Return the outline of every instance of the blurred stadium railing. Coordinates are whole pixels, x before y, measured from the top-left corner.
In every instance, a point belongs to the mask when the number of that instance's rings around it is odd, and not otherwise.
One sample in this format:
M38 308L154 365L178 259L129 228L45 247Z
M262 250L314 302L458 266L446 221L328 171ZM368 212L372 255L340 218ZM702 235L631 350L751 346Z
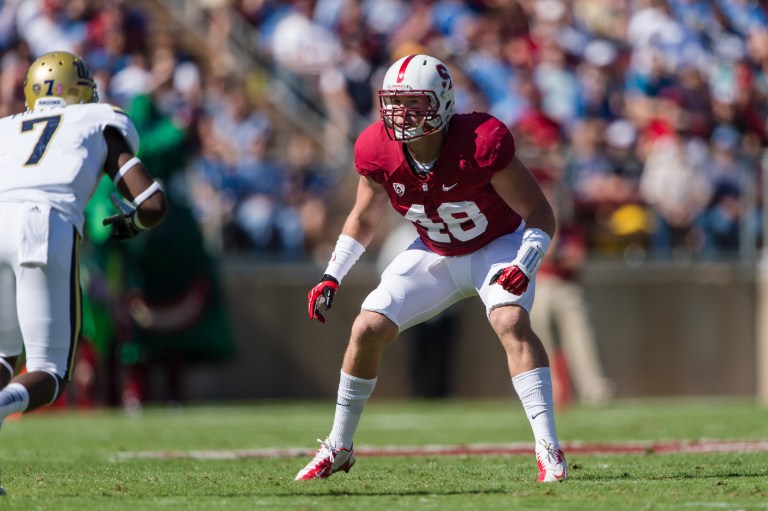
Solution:
M260 43L257 32L235 9L227 7L226 12L230 26L227 50L231 57L230 70L241 78L256 74L265 78L268 83L268 98L281 114L281 120L289 124L289 129L301 132L311 137L322 146L324 126L333 120L323 114L323 107L316 99L309 96L295 77L283 72L273 64L266 51ZM143 0L155 12L166 11L165 15L160 15L163 19L179 24L182 31L190 36L198 38L198 44L206 45L203 34L208 30L204 7L200 0ZM352 148L355 135L339 126L338 133L346 141L341 152L335 151L325 155L332 169L339 172L349 168L352 161ZM283 145L278 141L277 146Z

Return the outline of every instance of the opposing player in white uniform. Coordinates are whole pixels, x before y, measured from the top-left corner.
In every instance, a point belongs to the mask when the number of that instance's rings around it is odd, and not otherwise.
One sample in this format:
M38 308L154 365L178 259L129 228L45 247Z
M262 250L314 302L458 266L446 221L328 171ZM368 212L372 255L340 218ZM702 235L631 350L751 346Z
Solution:
M53 403L62 392L71 375L74 353L81 326L81 295L78 272L78 246L83 235L83 211L104 172L114 181L124 198L133 203L117 202L118 214L106 220L115 239L128 238L156 225L165 217L166 205L164 193L135 155L139 145L138 135L132 121L119 109L107 104L98 104L98 94L88 65L77 56L64 52L54 52L42 56L31 65L23 85L28 111L0 119L0 251L0 414L0 421L11 413L28 411ZM26 352L26 374L14 375L14 369L23 347Z
M384 270L379 286L366 298L355 321L343 362L333 428L312 461L295 476L298 480L325 478L341 470L348 471L354 462L353 437L366 402L375 386L383 349L403 330L432 318L457 301L479 295L491 325L505 349L509 371L533 431L540 482L566 480L568 468L555 431L549 363L543 345L531 328L528 313L534 300L535 276L555 229L555 217L537 182L516 155L513 136L502 122L486 113L454 114L454 85L445 64L428 55L410 55L393 64L385 75L383 87L379 93L381 121L366 128L355 142L355 167L360 176L356 202L346 220L325 274L308 295L309 318L326 322L319 307L329 308L341 281L372 240L388 203L415 226L420 236Z

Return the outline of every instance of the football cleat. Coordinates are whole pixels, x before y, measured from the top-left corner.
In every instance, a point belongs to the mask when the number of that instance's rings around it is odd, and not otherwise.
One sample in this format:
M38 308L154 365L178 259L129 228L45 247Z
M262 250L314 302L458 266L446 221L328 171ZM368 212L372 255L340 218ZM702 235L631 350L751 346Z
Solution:
M542 441L542 446L537 448L536 455L539 471L538 482L548 482L563 481L568 478L567 469L567 464L562 450L553 444Z
M324 441L318 439L321 445L314 457L296 476L294 480L300 480L323 479L339 471L348 472L355 462L352 446L348 449L342 448L336 448L328 438Z

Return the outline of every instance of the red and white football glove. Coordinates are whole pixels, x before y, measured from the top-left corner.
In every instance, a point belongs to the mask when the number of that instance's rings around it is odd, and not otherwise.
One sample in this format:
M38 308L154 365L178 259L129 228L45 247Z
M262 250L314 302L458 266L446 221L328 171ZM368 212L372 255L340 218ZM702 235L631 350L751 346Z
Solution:
M319 307L324 304L326 312L331 308L333 299L339 287L339 282L332 276L325 274L319 283L308 292L308 306L309 320L318 319L321 323L325 323L325 318L320 312Z
M490 278L489 285L497 283L507 291L515 295L521 295L527 290L529 282L535 275L542 263L545 254L551 242L550 236L539 228L529 228L524 231L522 242L517 255L510 265L499 270Z
M505 290L515 295L521 295L527 290L529 281L528 277L523 272L517 265L512 265L501 269L493 276L489 282L489 286L491 284L497 283L502 286Z

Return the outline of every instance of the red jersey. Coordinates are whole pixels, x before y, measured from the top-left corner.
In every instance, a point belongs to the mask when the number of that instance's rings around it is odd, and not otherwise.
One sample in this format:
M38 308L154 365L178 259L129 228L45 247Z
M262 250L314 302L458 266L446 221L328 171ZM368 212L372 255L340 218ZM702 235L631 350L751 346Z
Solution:
M476 251L498 237L516 231L522 219L496 192L490 184L492 176L509 165L516 152L513 136L501 121L486 113L452 115L442 150L430 173L425 177L419 177L412 170L407 160L403 143L389 139L381 122L374 123L362 132L355 143L354 158L357 172L372 179L386 188L393 208L407 219L413 222L423 242L437 254L449 256L463 255Z

